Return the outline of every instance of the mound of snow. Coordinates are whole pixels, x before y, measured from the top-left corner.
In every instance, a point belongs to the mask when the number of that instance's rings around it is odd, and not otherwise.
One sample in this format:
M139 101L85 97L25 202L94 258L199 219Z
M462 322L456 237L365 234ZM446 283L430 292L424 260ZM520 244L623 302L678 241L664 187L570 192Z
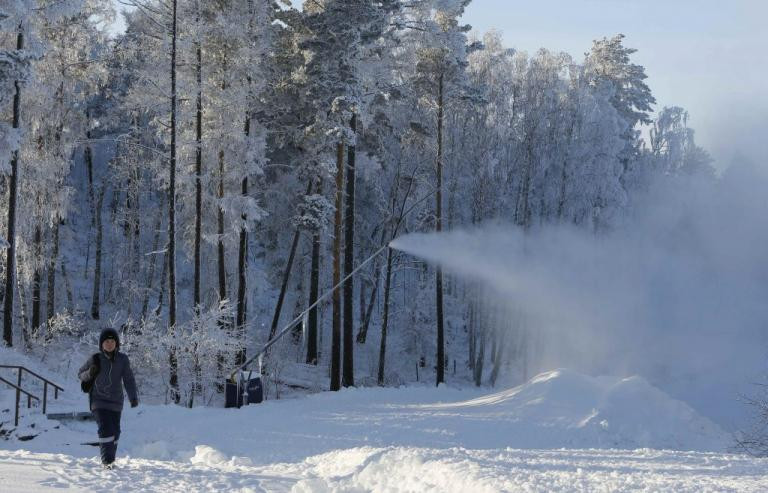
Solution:
M485 416L510 424L506 428L511 435L510 440L518 446L545 447L634 448L648 448L686 450L725 450L731 442L730 437L715 423L699 414L685 403L674 399L636 375L628 378L608 377L590 377L564 368L539 374L521 386L467 401L419 407L420 409L478 417Z

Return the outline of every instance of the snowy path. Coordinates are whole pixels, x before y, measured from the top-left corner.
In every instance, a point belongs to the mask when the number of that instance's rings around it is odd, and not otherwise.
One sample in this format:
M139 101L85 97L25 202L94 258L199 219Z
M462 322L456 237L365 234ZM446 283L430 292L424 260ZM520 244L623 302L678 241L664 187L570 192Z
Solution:
M188 463L142 459L120 459L116 471L101 471L94 458L79 459L63 455L0 451L0 483L7 492L58 491L65 488L69 491L247 491L262 492L389 491L428 492L575 491L652 491L699 492L710 491L759 492L768 490L766 463L741 456L646 450L629 451L601 450L555 450L551 451L495 450L384 448L363 447L337 451L310 457L300 463L281 463L262 466L246 465L223 457L210 449L202 448Z
M427 387L352 389L266 403L237 410L203 407L188 409L176 406L147 406L125 410L117 471L101 471L94 448L79 444L94 439L96 425L86 422L60 423L30 416L20 435L37 435L30 441L0 441L0 491L52 491L66 488L72 491L318 491L459 492L464 493L510 491L768 491L768 460L725 453L729 437L716 425L637 378L589 377L565 370L541 374L522 386L489 394L487 389L459 389Z

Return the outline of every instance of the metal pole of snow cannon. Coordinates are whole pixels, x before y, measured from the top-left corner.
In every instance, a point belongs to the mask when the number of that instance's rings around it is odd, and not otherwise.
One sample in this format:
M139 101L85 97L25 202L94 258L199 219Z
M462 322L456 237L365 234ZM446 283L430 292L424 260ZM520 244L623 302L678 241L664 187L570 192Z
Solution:
M260 374L261 372L261 357L265 354L268 349L287 333L312 309L318 305L335 291L343 285L346 280L354 275L368 263L384 251L388 249L397 238L393 239L370 256L365 260L347 276L342 279L334 286L321 296L311 305L301 313L282 329L271 339L266 343L258 353L236 368L229 373L229 380L235 382L234 378L236 373L249 365L257 358L259 358ZM395 229L395 235L401 221L419 205L428 199L437 192L437 188L414 203L405 211L401 213L400 218Z
M241 365L232 370L229 375L229 379L233 382L237 372L247 367L255 360L262 357L267 351L273 345L286 334L294 328L297 323L301 322L306 314L333 293L335 290L340 288L346 280L354 275L373 259L387 249L389 246L388 244L383 246L363 262L348 275L342 279L337 284L327 291L321 296L311 305L292 320L271 339L263 346L261 350Z

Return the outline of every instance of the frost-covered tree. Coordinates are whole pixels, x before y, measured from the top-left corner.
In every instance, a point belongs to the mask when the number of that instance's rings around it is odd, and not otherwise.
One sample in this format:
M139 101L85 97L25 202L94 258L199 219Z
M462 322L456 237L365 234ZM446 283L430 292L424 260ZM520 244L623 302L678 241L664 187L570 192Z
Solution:
M12 340L15 264L17 254L26 259L24 265L32 274L33 327L39 326L41 317L41 291L43 270L47 267L49 281L48 298L48 318L53 318L55 306L55 281L58 252L58 224L66 215L67 188L63 185L68 172L74 140L78 138L78 119L69 118L83 98L83 89L93 71L92 58L101 43L95 23L109 19L111 10L105 2L68 0L64 1L19 1L0 12L3 27L14 26L12 37L16 49L12 55L3 56L4 60L15 60L13 128L25 128L25 139L21 141L15 136L19 150L14 153L11 165L11 186L8 211L9 245L6 262L5 333L7 344ZM44 216L52 228L52 251L47 262L43 263L43 240ZM23 62L31 60L30 73L25 84L33 97L29 98L29 108L21 102ZM32 193L24 193L18 201L18 189L26 187L26 181L22 180L21 165L30 173L30 183L35 183ZM26 238L17 253L17 234ZM17 215L17 208L29 209L29 214ZM19 164L25 160L35 160L35 166ZM21 117L22 107L30 111ZM32 240L26 232L30 230L34 231Z
M422 2L415 11L413 21L419 24L419 29L415 29L411 32L412 40L417 48L413 84L422 97L425 111L434 115L434 124L436 150L435 161L435 229L438 233L442 230L444 146L444 120L447 106L458 99L470 97L471 92L465 72L467 65L467 54L479 45L468 45L466 35L471 26L460 25L458 20L471 0L452 1ZM436 301L437 348L436 355L436 384L444 383L445 355L442 270L437 266L435 279Z
M711 176L715 173L711 165L712 159L707 152L696 144L694 138L695 131L688 126L689 113L680 107L664 107L657 116L650 131L650 149L653 155L657 160L657 168L661 173L673 175L682 173L691 175L702 174Z
M637 156L639 144L639 130L635 127L639 124L651 124L650 113L656 101L645 81L647 77L644 67L631 62L631 56L638 50L624 47L624 34L618 34L612 37L594 41L591 50L586 55L584 63L585 75L589 83L596 86L607 83L613 87L611 102L627 125L623 135L625 146L622 152L621 160L624 174L628 171L633 159Z
M32 5L16 4L15 8L3 7L0 11L0 27L4 31L10 27L9 31L16 34L13 50L3 50L0 54L2 66L0 70L0 89L4 95L0 97L0 103L6 103L9 94L13 94L12 125L0 124L0 144L2 148L0 154L3 164L2 170L10 173L10 179L7 221L7 239L5 270L4 309L4 323L3 336L5 345L13 346L13 320L14 286L15 276L17 192L18 188L18 150L21 138L20 127L20 113L21 85L25 79L28 55L22 51L24 47L24 22ZM4 165L10 157L10 170Z

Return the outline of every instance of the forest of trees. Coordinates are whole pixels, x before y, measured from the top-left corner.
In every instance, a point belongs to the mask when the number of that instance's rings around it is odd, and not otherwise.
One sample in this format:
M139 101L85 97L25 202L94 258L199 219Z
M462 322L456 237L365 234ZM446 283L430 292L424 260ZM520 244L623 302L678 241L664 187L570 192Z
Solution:
M485 308L483 293L414 258L388 248L351 277L350 272L400 234L454 229L496 220L526 231L544 224L569 224L599 234L612 230L633 207L633 195L666 176L715 176L708 153L696 145L686 111L678 107L656 109L643 67L635 64L621 34L596 40L582 60L542 49L532 54L507 48L497 32L476 40L460 19L470 0L306 0L301 11L275 0L127 0L126 32L109 33L115 15L109 0L17 0L0 5L0 234L6 255L1 265L4 343L41 351L62 337L79 337L107 324L119 327L140 362L140 371L162 380L165 398L188 403L218 388L213 384L344 278L342 286L311 309L287 342L268 354L264 371L275 376L287 361L318 367L331 389L366 384L390 385L426 376L443 383L449 370L481 384L494 382L503 364L536 356L522 331L498 330L508 323Z

